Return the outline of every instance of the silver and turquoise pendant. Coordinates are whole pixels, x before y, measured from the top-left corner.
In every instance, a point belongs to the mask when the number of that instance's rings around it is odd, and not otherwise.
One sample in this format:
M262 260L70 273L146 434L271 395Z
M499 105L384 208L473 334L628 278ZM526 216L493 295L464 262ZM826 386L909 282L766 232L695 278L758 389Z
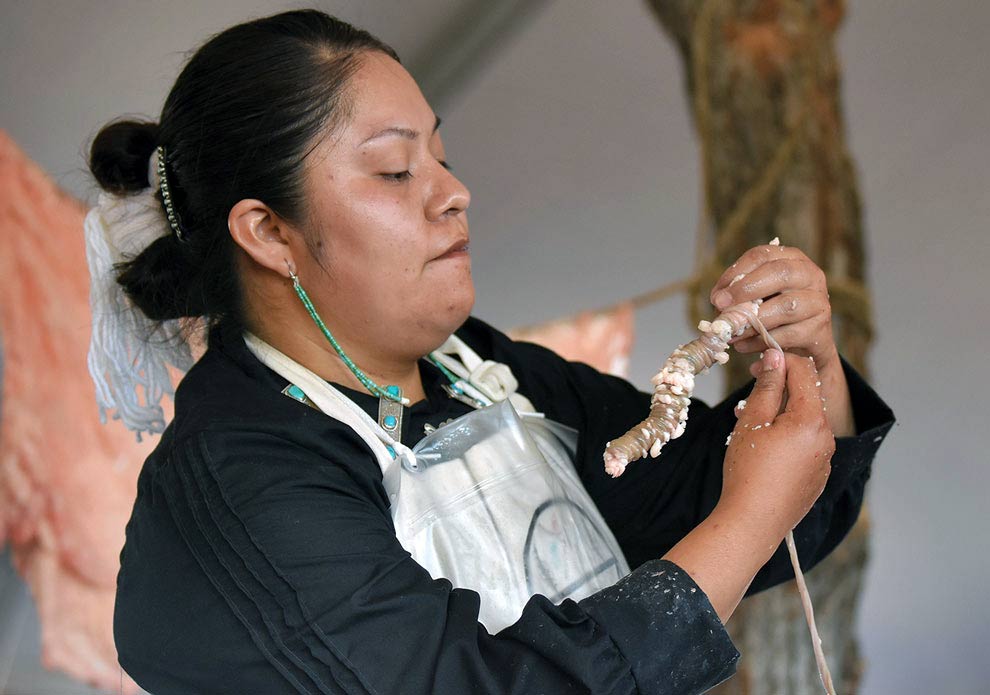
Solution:
M378 423L395 441L401 441L403 409L401 402L397 399L401 399L401 388L396 385L388 385L384 391L393 398L382 396L379 399L379 408Z

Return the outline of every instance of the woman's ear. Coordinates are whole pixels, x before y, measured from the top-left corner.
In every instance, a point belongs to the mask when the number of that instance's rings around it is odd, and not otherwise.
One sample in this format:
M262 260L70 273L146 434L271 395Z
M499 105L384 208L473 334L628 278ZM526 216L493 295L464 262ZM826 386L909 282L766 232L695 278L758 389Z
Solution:
M228 227L233 240L257 263L283 276L287 274L287 262L295 264L289 239L292 233L287 223L262 202L256 199L242 199L232 207L228 216Z

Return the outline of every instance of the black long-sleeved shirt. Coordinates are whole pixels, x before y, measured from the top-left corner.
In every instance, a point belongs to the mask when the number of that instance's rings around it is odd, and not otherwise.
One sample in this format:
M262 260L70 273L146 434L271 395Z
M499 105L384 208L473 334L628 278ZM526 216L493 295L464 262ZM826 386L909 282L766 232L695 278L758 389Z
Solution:
M601 455L606 441L628 429L648 412L650 396L627 383L533 345L514 341L474 318L456 333L483 357L509 364L524 394L547 416L579 430L578 473L634 569L620 582L578 602L533 596L515 623L492 636L478 622L479 594L430 577L397 542L376 458L350 428L280 393L288 383L253 357L236 330L222 326L211 333L209 349L178 386L174 419L142 469L118 576L114 632L121 665L142 687L156 695L197 694L361 693L416 695L430 693L697 693L732 675L738 655L702 590L675 564L658 559L712 511L720 494L726 437L734 425L733 404L749 390L746 386L713 409L695 400L685 435L669 443L658 460L632 464L620 479L605 475ZM858 435L838 439L827 488L795 533L803 567L813 566L841 540L857 518L874 453L894 421L890 410L849 366L845 364ZM446 396L440 372L424 359L420 364L427 399L409 407L403 420L402 442L411 445L424 435L424 427L467 413L469 407ZM783 546L757 576L749 592L776 584L792 576ZM378 398L337 386L375 418Z

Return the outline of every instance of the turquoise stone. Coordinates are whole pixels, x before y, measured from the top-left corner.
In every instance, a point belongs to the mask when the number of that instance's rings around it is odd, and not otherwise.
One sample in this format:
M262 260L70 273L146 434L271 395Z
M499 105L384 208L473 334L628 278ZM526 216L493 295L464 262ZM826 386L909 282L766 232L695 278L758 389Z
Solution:
M294 384L290 384L287 390L288 395L293 398L299 401L304 401L306 397L305 393L299 387Z
M394 415L389 415L384 418L384 425L386 429L394 429L397 424L397 419Z
M401 392L400 388L396 385L389 385L386 389L387 393L393 396L398 397Z
M389 445L386 445L386 449L393 459L396 458L396 453L393 447Z

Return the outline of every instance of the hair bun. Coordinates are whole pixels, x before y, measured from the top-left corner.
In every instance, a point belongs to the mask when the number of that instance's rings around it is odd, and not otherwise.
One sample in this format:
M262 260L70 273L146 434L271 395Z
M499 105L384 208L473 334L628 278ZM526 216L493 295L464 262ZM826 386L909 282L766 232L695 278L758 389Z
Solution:
M201 316L206 313L201 305L195 302L199 294L196 264L192 263L173 233L155 240L134 259L116 266L118 282L132 302L152 321L163 321L187 317Z
M150 156L157 146L159 127L156 122L127 120L110 123L100 130L93 142L90 151L89 168L97 182L105 191L115 194L120 194L139 191L151 185L148 176L148 165Z

